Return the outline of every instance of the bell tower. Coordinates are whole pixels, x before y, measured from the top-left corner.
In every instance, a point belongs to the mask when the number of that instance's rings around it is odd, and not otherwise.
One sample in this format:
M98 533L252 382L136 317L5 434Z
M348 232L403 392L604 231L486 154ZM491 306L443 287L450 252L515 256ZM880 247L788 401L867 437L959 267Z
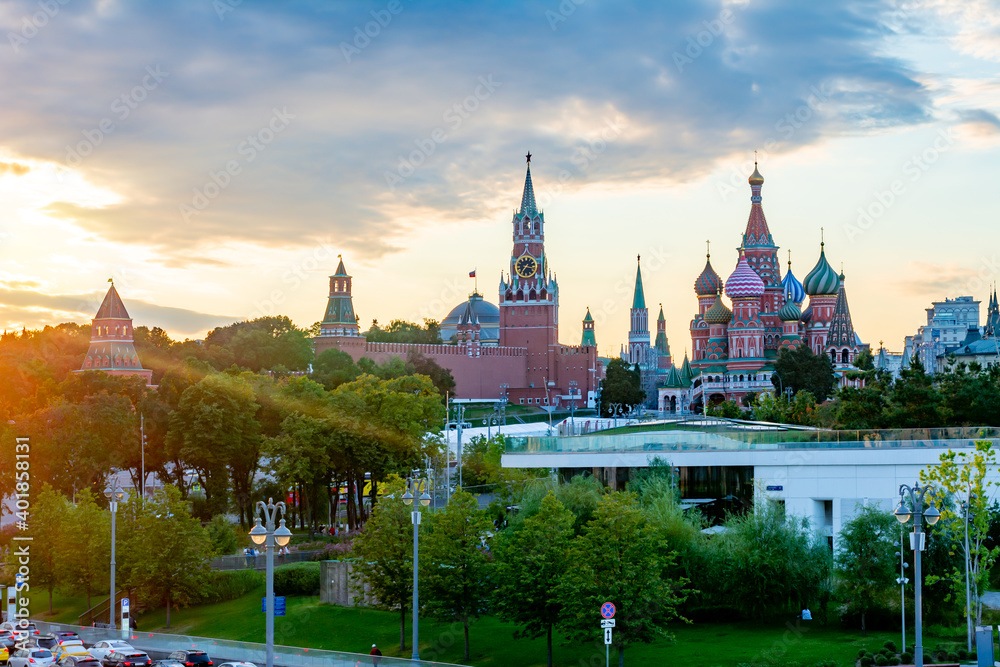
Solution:
M549 398L544 383L557 383L554 349L558 344L558 285L550 270L544 248L545 215L537 209L530 168L531 152L526 155L527 168L520 209L514 211L512 219L512 234L513 244L508 274L501 277L499 288L499 307L500 313L499 346L527 347L527 365L528 395Z

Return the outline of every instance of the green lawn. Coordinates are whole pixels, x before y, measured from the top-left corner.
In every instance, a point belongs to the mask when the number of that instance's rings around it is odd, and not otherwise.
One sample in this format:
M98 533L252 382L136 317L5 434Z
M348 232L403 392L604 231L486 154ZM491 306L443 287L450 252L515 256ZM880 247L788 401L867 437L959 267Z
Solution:
M833 625L827 627L808 621L797 626L793 620L770 623L739 622L672 626L677 641L634 646L625 651L627 665L682 664L691 667L734 667L739 663L779 665L794 662L808 667L821 660L834 659L840 667L851 667L860 648L877 651L888 638L899 643L899 632L873 632L866 638ZM276 618L275 635L278 644L365 653L376 642L387 656L409 657L410 622L407 618L407 650L400 653L398 615L374 610L342 608L319 604L318 598L292 597L287 599L287 616ZM148 612L136 618L140 630L258 642L264 641L264 616L260 610L262 590L234 601L175 610L171 615L171 629L165 628L165 609ZM473 666L521 665L529 667L545 665L545 640L514 640L513 627L488 616L473 623L470 633ZM421 657L462 664L462 627L423 618L421 622ZM561 637L555 648L555 664L569 666L603 664L604 647L601 643L596 610L594 640L592 645L563 645ZM57 620L75 620L86 601L56 595ZM47 609L47 594L37 593L31 597L38 610ZM943 638L926 635L924 643L929 650Z

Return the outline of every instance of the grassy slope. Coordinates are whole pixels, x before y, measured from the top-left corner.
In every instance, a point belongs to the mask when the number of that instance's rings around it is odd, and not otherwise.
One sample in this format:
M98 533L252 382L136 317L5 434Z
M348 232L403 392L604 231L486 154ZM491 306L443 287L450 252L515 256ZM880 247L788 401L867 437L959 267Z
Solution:
M842 667L850 667L860 648L876 651L887 638L899 642L899 632L874 632L864 639L859 634L808 622L796 629L793 624L740 622L673 626L676 642L663 641L631 647L626 651L627 664L683 664L692 667L732 667L739 663L794 661L809 666L820 660L833 659ZM296 597L287 599L287 616L276 618L275 635L278 644L366 653L372 643L377 643L386 655L408 657L411 626L407 618L407 651L398 651L398 615L394 613L320 605L318 598ZM165 609L144 613L138 620L140 631L156 631L257 642L263 642L264 617L260 610L262 591L225 603L194 607L172 612L172 628L165 629ZM474 623L470 631L473 666L528 665L545 665L545 640L513 639L513 626L485 617ZM462 628L425 618L421 620L421 657L462 664ZM555 645L556 665L603 664L604 646L596 642L590 645ZM56 596L56 620L73 621L84 605L80 599ZM47 597L41 594L33 596L33 606L40 610L47 609ZM925 636L925 646L932 647L939 640ZM600 638L595 610L595 640Z

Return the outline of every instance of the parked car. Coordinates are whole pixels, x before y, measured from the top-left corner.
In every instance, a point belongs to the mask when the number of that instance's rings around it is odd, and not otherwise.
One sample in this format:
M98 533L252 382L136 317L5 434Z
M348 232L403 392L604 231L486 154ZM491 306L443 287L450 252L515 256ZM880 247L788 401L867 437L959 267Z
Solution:
M29 634L38 635L39 631L33 622L29 622L25 627L21 628L20 622L5 622L0 625L0 631L5 630L14 633L18 631L25 631Z
M259 667L253 663L244 661L231 661L222 663L217 667Z
M167 659L163 659L154 661L152 667L184 667L183 663L179 662L175 660Z
M26 647L34 647L47 649L51 651L54 647L58 645L58 641L53 634L45 633L47 634L36 634L29 637L26 641Z
M4 645L9 649L13 648L17 640L13 634L10 630L0 630L0 644Z
M123 640L103 640L95 643L89 650L90 654L99 661L103 661L107 654L113 651L122 651L131 652L137 650L130 644Z
M168 660L176 660L186 667L211 667L215 664L204 651L189 649L174 651L168 655Z
M55 633L57 640L61 643L65 641L82 641L80 637L77 633L70 631L64 631Z
M151 667L152 661L146 653L136 650L127 651L116 649L107 654L101 662L104 667Z
M52 654L48 649L37 648L23 648L15 650L14 654L9 657L8 664L9 667L47 667L54 664L54 658Z
M0 662L6 664L9 659L9 651L7 647L3 645L0 645Z
M101 663L88 653L85 655L64 655L58 659L58 667L101 667Z
M64 640L51 649L57 661L61 660L66 655L71 655L86 656L88 659L93 657L79 640L75 641Z

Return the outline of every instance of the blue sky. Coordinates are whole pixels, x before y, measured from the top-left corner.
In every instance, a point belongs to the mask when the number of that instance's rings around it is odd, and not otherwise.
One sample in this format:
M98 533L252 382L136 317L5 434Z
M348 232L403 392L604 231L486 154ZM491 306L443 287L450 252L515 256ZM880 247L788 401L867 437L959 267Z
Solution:
M866 342L899 350L932 300L967 293L983 299L998 274L995 171L1000 133L1000 6L984 0L804 3L788 1L708 2L265 2L226 0L147 2L35 0L0 5L0 309L7 328L90 320L112 275L137 324L161 325L177 337L200 337L215 324L278 311L305 327L321 317L337 253L355 276L355 307L365 326L372 320L441 318L472 289L467 272L477 268L480 290L495 302L497 281L510 253L510 211L519 204L525 153L530 149L536 190L546 213L548 253L561 285L561 338L576 343L586 306L594 312L601 354L613 354L626 336L635 254L643 254L647 303L664 303L671 348L682 355L707 239L713 241L713 263L724 278L733 269L750 202L746 179L758 150L770 231L800 278L813 267L823 227L830 261L844 266L855 325Z

